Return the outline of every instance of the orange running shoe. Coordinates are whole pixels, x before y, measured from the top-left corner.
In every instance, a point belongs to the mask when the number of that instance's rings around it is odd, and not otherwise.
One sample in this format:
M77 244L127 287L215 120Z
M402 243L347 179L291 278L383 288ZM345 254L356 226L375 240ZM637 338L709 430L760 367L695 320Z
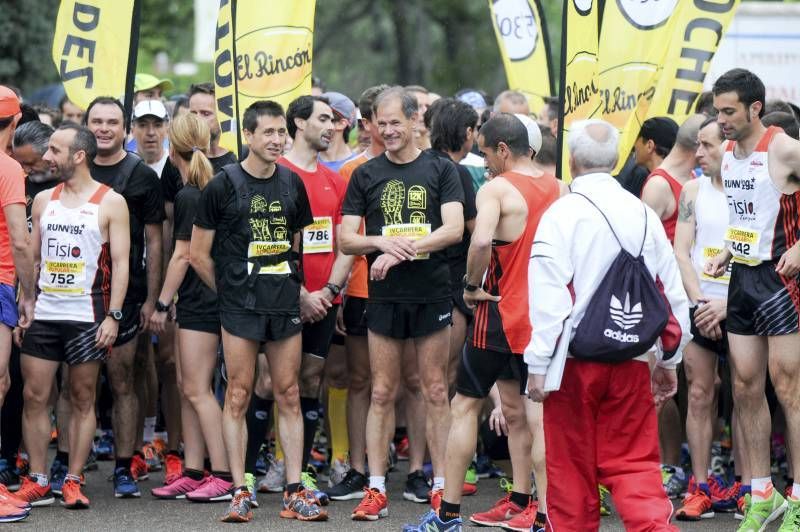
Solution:
M142 453L149 472L154 472L162 470L162 461L156 449L152 443L145 443L142 448Z
M221 518L221 522L248 522L252 520L253 516L252 508L250 500L251 494L246 491L242 491L232 497L227 513Z
M4 484L0 484L0 504L3 504L17 507L18 508L26 510L30 510L31 506L28 502L23 500L12 493L9 490Z
M468 482L464 482L462 486L462 495L465 496L470 496L475 494L478 490L477 485Z
M14 493L15 497L27 502L32 506L47 506L53 504L55 499L52 493L49 483L45 487L40 486L38 482L27 475L23 480L20 489Z
M134 453L134 454L131 460L131 464L130 469L132 476L135 481L140 481L149 479L148 469L147 465L144 459L141 455Z
M165 485L168 485L177 480L183 475L183 464L179 455L169 453L165 457Z
M438 514L440 509L443 497L443 489L437 489L430 492L430 498L431 508Z
M69 479L64 482L62 489L62 499L61 504L68 509L89 509L89 500L81 491L81 487L79 482L71 479Z
M0 503L0 523L15 522L23 520L27 518L29 514L29 510L22 509L11 505Z
M506 522L503 526L504 530L511 530L521 532L527 532L538 529L533 527L535 522L538 510L538 501L532 500L522 513L516 515Z
M329 518L327 512L321 508L316 498L312 492L306 488L302 488L298 491L291 494L284 492L283 499L283 507L279 514L281 518L296 519L302 521L325 521Z
M715 514L712 508L712 502L710 497L703 491L698 489L693 493L689 493L684 497L683 506L675 513L675 519L683 521L698 521L702 519L714 518Z
M481 526L487 526L502 527L511 519L518 514L522 513L525 509L511 501L511 493L497 501L493 507L488 511L474 514L470 517L470 521Z
M351 519L359 521L375 521L380 518L388 516L388 500L385 493L381 493L376 489L364 489L365 495L359 504L351 514Z

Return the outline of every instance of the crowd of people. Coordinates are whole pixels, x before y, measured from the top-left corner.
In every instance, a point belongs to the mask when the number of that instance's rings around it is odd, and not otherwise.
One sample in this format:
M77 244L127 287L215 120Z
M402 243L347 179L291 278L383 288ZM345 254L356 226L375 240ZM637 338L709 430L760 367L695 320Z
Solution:
M736 69L722 75L681 125L664 116L645 121L630 156L618 174L619 132L601 119L574 122L565 139L572 181L569 187L556 176L559 101L549 98L537 116L522 93L506 90L493 99L473 88L443 98L420 86L372 86L355 101L319 86L283 107L274 101L257 101L243 113L243 154L221 147L213 83L194 84L187 93L167 98L173 82L137 74L132 115L115 96L97 97L84 111L65 97L58 111L30 107L14 89L0 85L0 429L0 522L18 521L58 498L67 510L91 506L81 487L98 460L113 460L115 498L141 497L140 482L163 468L165 483L150 490L153 498L228 503L222 521L250 522L261 493L281 493L280 518L324 522L330 511L348 511L354 521L377 521L389 513L386 473L401 459L409 462L402 498L431 507L408 531L461 530L461 498L477 492L477 477L506 476L506 491L493 507L468 517L470 523L519 531L596 530L613 505L628 530L677 530L671 520L705 520L720 512L736 512L740 531L759 531L783 514L782 531L800 530L800 401L797 354L800 350L800 179L799 110L786 102L766 101L763 82L747 70ZM491 462L501 454L511 459L507 475ZM48 445L57 449L48 469Z

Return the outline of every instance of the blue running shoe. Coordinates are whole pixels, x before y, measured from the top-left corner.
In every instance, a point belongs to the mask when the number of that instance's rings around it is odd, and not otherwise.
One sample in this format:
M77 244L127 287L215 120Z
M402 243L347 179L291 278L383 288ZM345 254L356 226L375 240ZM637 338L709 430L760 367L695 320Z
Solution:
M446 522L442 522L434 510L431 510L423 516L419 523L413 525L405 524L402 532L462 532L463 523L461 518L457 518Z
M62 495L62 489L68 470L67 464L63 464L60 460L54 459L50 469L50 483L51 491L56 495Z
M306 490L313 495L320 506L327 506L330 502L330 498L328 494L318 489L316 478L310 472L303 472L301 475L301 483Z
M8 459L0 458L0 482L7 487L7 489L14 491L19 489L21 483L19 471L16 468L15 464L9 463Z
M115 468L114 475L114 480L115 498L129 498L140 497L140 493L137 482L134 480L130 471L123 467Z
M114 449L114 441L112 431L104 431L96 443L95 448L97 459L105 461L114 459L115 450Z

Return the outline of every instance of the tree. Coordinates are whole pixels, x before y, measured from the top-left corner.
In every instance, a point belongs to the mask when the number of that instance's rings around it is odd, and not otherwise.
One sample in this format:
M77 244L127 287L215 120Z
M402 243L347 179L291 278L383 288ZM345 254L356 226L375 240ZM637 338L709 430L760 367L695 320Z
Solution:
M0 83L17 87L25 91L29 91L36 87L58 80L57 72L53 63L51 53L53 30L59 0L3 0L2 11L3 15L0 19ZM42 16L42 14L52 14L52 16Z

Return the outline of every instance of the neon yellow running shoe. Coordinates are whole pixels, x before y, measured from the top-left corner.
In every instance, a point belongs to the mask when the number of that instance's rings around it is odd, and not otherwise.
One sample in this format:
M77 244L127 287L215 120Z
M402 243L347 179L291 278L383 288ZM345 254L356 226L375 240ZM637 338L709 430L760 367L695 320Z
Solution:
M773 488L771 497L764 501L755 501L751 500L744 519L737 530L737 532L763 532L769 523L777 519L786 509L788 505L787 501L779 492L779 490Z

